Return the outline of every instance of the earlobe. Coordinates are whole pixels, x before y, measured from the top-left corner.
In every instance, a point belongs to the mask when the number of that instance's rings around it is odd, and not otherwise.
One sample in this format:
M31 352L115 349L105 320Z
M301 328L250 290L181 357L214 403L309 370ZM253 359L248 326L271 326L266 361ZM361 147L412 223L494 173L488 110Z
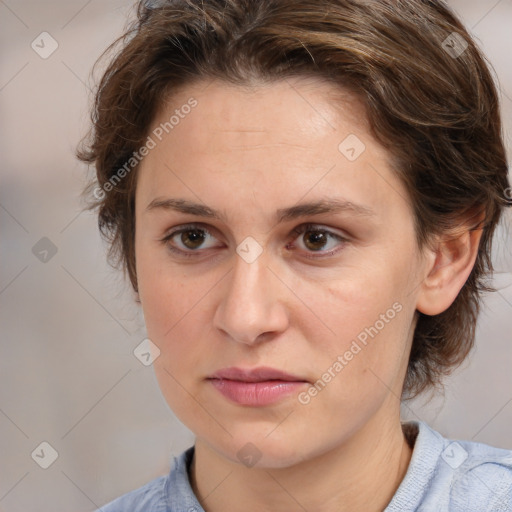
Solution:
M439 241L426 268L427 274L420 286L416 309L422 313L432 316L441 313L450 307L467 280L472 270L478 254L478 248L482 233L482 227L471 230L467 230L455 237L444 238Z

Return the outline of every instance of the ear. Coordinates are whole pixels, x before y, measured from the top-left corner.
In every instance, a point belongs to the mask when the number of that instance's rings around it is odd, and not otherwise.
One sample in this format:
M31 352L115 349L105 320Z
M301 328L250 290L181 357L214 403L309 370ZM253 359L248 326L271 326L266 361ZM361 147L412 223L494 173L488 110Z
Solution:
M426 276L420 287L416 309L422 313L432 316L444 312L454 301L467 280L474 266L478 252L479 245L483 230L482 223L485 216L481 215L477 227L465 226L452 233L441 236L434 245L427 260Z

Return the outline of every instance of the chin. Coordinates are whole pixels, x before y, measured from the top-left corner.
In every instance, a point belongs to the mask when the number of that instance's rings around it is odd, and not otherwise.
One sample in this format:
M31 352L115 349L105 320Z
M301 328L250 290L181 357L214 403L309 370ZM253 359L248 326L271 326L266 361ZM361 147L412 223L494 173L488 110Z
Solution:
M288 468L329 450L328 446L313 446L304 442L304 433L294 435L289 431L284 430L278 434L274 424L272 428L265 428L263 435L261 428L256 426L252 429L248 424L239 429L228 428L233 436L226 436L221 439L203 438L203 441L224 458L248 468L271 469ZM313 434L305 438L318 444L319 438ZM268 432L272 432L269 436Z
M290 444L271 442L267 440L258 442L247 441L231 446L228 452L223 452L224 456L233 462L244 466L248 468L269 469L278 469L291 467L303 461L306 456L301 446L293 446Z

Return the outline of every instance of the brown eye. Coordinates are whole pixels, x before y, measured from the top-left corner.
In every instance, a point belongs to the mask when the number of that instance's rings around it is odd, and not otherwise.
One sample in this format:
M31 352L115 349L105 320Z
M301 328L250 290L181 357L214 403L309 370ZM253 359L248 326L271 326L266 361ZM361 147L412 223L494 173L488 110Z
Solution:
M196 249L201 246L205 239L205 236L203 230L194 229L192 230L182 231L180 239L184 246L190 249Z
M339 247L344 245L349 240L341 235L326 229L310 224L305 224L299 226L292 231L297 236L297 240L301 242L296 244L299 249L303 249L306 254L306 257L316 257L331 256L339 251ZM306 253L319 253L318 255L312 256Z
M307 248L314 251L321 250L325 245L328 241L328 236L325 231L315 230L309 230L304 233L303 239L305 244Z
M179 256L201 256L206 250L219 247L218 239L206 228L201 226L192 224L193 225L184 226L173 231L164 237L161 241L171 252Z

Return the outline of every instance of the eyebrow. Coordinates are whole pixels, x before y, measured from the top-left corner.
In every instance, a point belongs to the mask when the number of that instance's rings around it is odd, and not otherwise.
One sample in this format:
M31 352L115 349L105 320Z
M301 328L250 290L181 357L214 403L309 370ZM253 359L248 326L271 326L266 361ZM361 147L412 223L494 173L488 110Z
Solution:
M329 198L299 204L286 208L278 209L275 216L277 223L288 221L305 216L344 212L357 216L368 217L374 216L375 212L368 207L342 199L334 198ZM216 219L226 222L227 218L224 212L213 209L203 204L197 203L186 199L174 198L156 198L150 202L146 208L146 211L159 210L157 209L171 210L202 217Z

